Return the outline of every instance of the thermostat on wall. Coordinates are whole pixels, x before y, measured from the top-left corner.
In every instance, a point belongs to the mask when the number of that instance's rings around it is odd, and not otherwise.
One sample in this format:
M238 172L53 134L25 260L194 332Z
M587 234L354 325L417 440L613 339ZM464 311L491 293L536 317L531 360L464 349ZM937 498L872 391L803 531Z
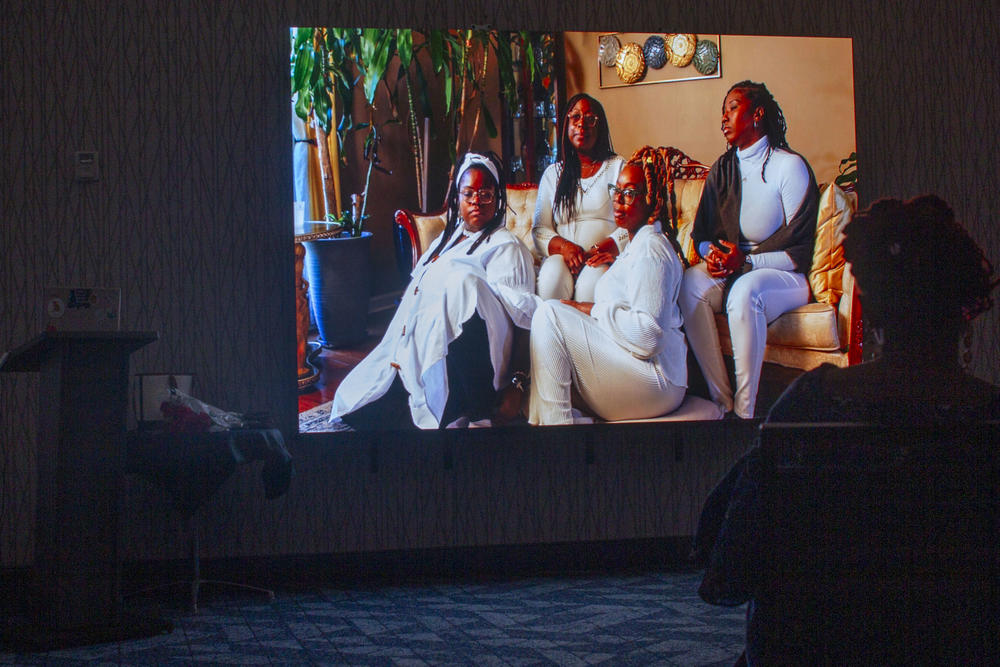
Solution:
M99 160L97 151L77 151L75 155L74 168L75 166L75 180L79 182L91 182L99 180Z

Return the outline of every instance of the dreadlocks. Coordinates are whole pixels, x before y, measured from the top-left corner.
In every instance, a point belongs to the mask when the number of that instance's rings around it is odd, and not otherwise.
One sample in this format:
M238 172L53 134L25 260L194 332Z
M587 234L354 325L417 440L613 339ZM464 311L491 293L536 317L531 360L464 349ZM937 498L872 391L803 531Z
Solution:
M789 149L786 137L787 124L781 109L765 84L745 80L732 85L727 94L737 89L746 97L750 104L751 111L761 107L763 111L762 123L764 132L768 139L769 147L761 171L762 180L767 181L763 174L772 152L776 148Z
M683 253L677 240L677 230L669 219L665 221L660 217L669 204L669 158L666 147L653 148L647 145L636 150L625 164L639 167L642 171L646 189L645 202L651 207L648 222L660 220L665 235L671 243L681 260L683 265L687 266Z

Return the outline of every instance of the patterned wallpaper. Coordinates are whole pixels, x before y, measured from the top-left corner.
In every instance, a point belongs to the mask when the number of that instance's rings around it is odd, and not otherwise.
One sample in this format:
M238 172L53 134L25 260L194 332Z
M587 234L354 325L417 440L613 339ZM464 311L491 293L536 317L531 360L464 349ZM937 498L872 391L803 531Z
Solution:
M688 3L617 1L496 2L485 0L401 2L247 0L238 4L189 0L78 0L74 2L14 0L0 14L0 161L3 187L0 191L0 350L17 346L38 332L40 289L49 284L83 284L122 287L125 328L160 332L160 341L133 355L135 371L185 370L197 373L197 394L211 403L240 410L265 409L278 416L285 432L295 431L293 288L290 228L290 158L285 27L295 24L411 25L552 29L681 30L724 33L852 36L855 40L857 128L865 202L881 195L909 196L933 190L949 201L994 261L1000 263L1000 228L992 218L1000 203L995 182L1000 116L997 61L976 55L996 41L1000 13L995 4L961 0L900 3L710 0ZM3 373L0 384L0 567L30 562L34 508L34 439L39 411L36 377ZM219 527L218 554L271 553L348 548L332 539L302 536L329 516L301 518L285 509L261 509L260 516L281 523L287 539L266 538L242 525L253 518L235 510ZM975 324L973 372L1000 384L1000 308ZM522 527L466 530L484 542L558 538L561 533ZM79 149L100 151L101 180L83 184L72 181L72 154ZM607 483L604 521L614 526L621 510ZM234 480L237 503L257 493L249 476ZM483 460L469 465L505 467L505 459L484 445ZM344 521L379 522L378 509L356 518L340 506ZM575 448L570 436L547 436L549 446ZM334 531L345 536L369 529L361 523ZM628 478L632 470L607 471L608 480ZM136 534L157 532L137 517ZM349 489L323 502L351 501ZM323 445L300 449L322 459ZM434 483L409 477L411 490ZM423 496L432 517L437 510L430 496ZM470 529L484 519L471 516L464 520ZM160 552L140 547L136 557Z

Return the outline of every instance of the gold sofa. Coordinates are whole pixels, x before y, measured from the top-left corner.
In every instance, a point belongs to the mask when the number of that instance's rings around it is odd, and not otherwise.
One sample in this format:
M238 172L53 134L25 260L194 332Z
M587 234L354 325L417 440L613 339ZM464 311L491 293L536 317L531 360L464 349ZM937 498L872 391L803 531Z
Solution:
M809 371L823 363L845 366L861 362L861 314L852 276L843 258L840 235L856 209L855 199L833 184L822 186L817 224L817 239L812 268L809 275L813 298L809 304L785 313L768 326L765 361ZM671 166L669 186L671 193L670 221L678 227L678 238L687 261L692 264L700 261L690 238L691 228L709 167L691 159L678 149L667 148ZM444 228L446 211L420 213L402 209L395 213L397 258L401 272L408 274L426 247ZM533 184L508 185L507 227L522 240L535 258L536 264L540 261L531 236L531 224L538 189ZM721 313L716 316L723 353L731 355L731 345L726 315Z

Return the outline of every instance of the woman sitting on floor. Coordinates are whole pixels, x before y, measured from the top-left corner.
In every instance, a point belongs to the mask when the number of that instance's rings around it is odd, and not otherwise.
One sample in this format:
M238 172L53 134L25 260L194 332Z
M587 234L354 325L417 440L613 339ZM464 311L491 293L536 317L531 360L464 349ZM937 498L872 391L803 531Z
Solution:
M667 198L667 164L661 152L648 146L638 150L623 167L615 185L609 186L616 223L631 239L616 261L609 253L599 252L587 260L589 267L615 262L595 285L594 302L548 300L539 305L531 324L530 347L532 378L528 421L533 424L562 424L591 421L572 408L571 393L575 388L588 411L606 420L638 419L659 416L674 410L682 403L687 386L686 349L677 300L683 268L674 239L663 232L659 218Z
M497 390L510 384L508 371L514 327L528 328L535 303L532 257L522 243L504 227L507 193L498 156L468 153L456 171L455 183L449 194L447 226L415 268L395 314L378 346L348 374L336 391L330 420L343 422L356 429L441 428L491 417Z

